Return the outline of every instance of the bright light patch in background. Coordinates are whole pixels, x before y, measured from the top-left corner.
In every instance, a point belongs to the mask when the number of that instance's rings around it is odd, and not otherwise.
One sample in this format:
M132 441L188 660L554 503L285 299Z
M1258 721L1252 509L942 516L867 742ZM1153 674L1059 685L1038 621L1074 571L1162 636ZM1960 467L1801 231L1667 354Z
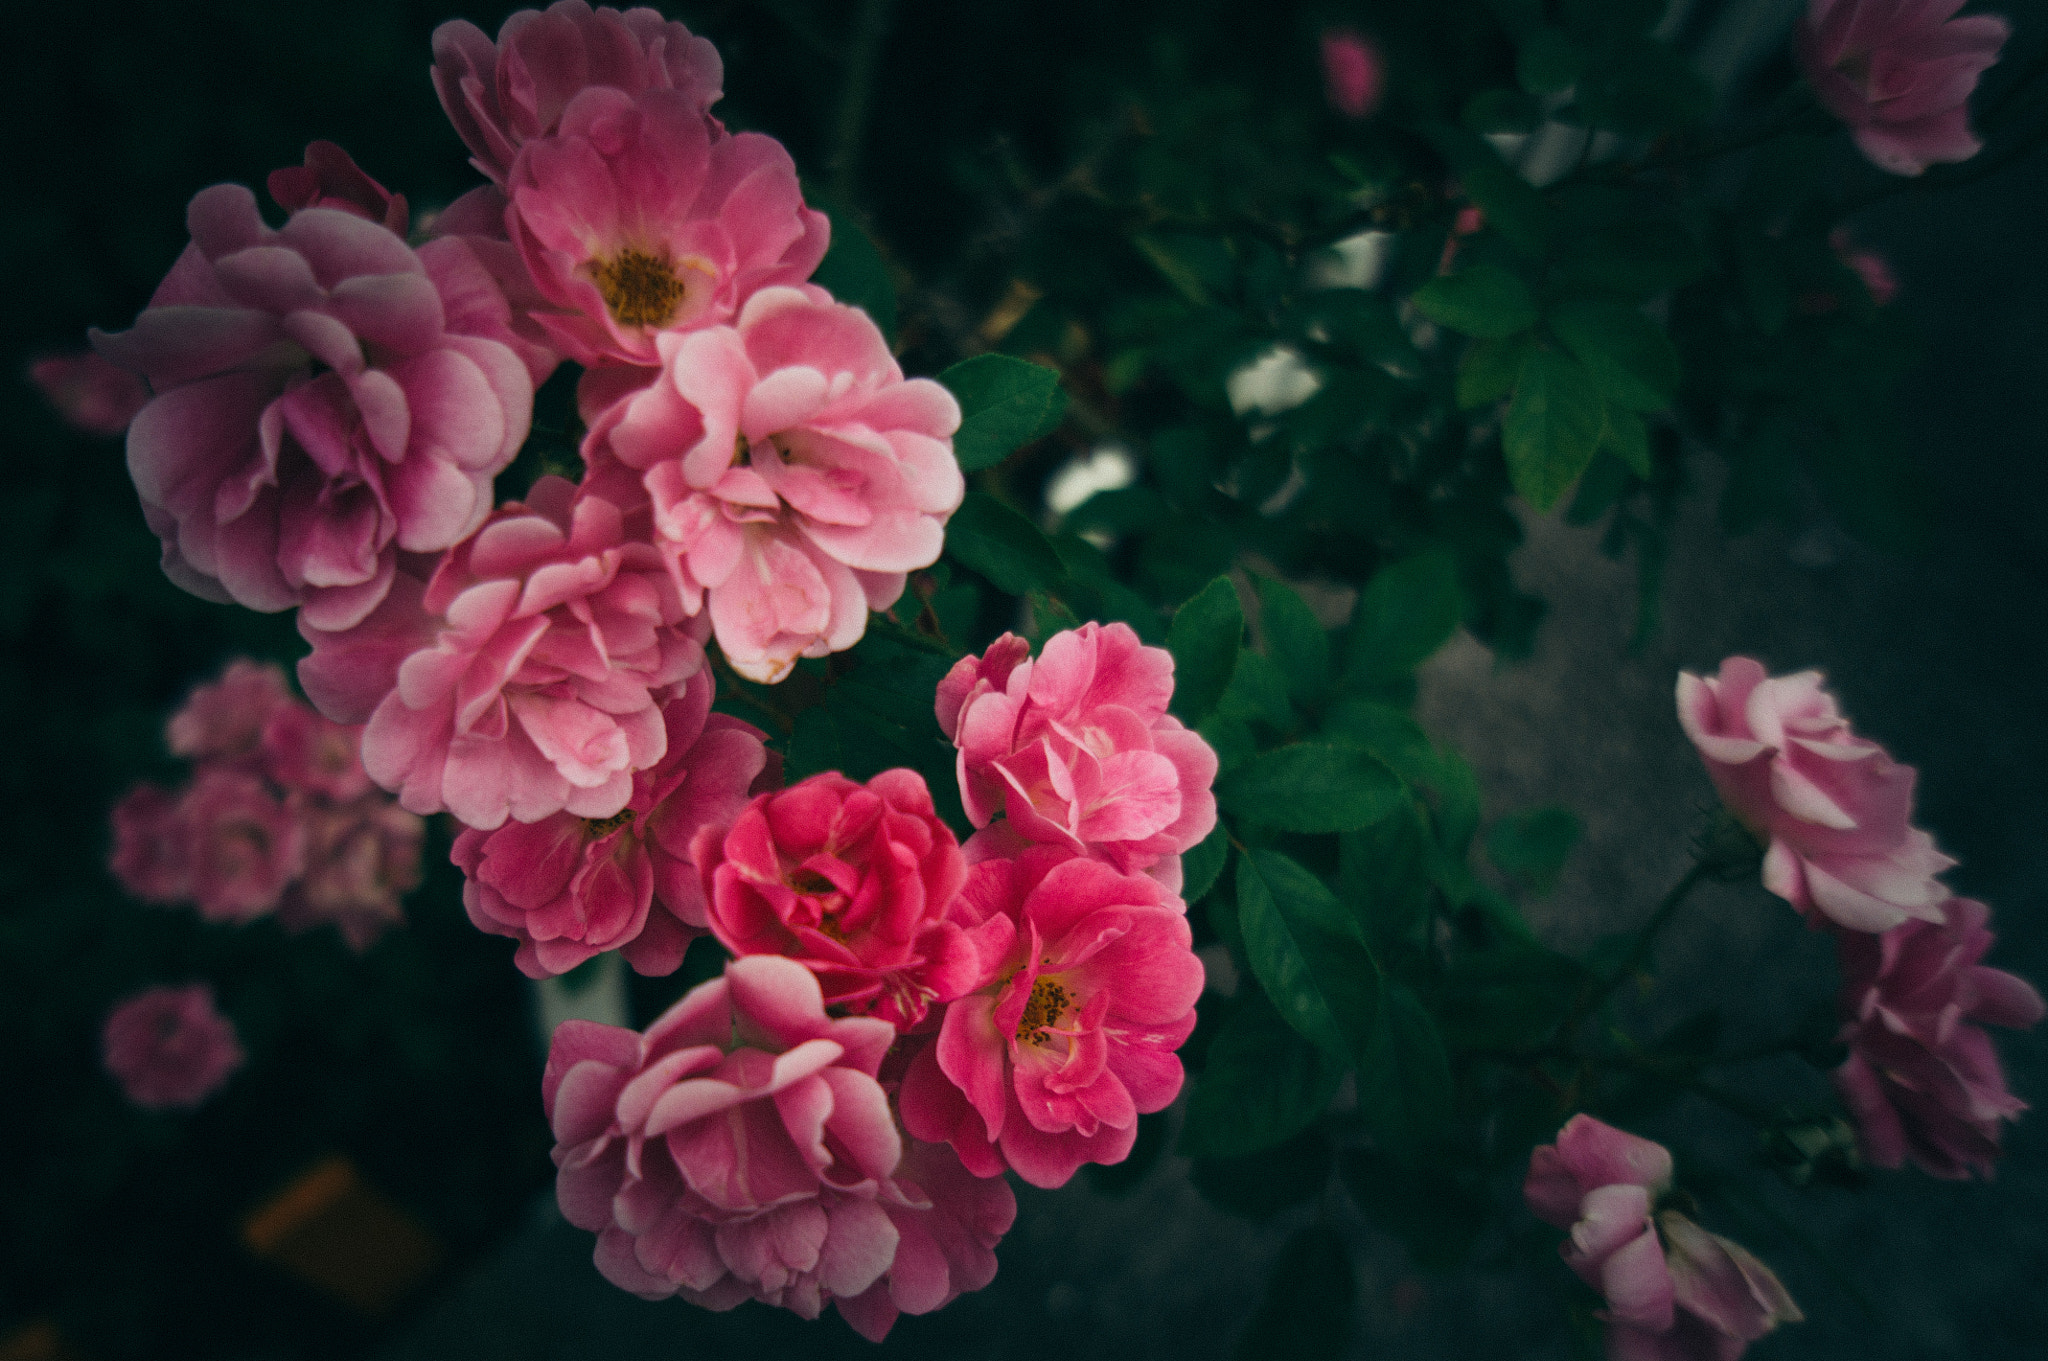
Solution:
M1275 345L1230 374L1226 380L1226 391L1232 410L1241 416L1253 412L1268 415L1280 414L1306 402L1322 387L1322 379L1307 363L1301 354L1289 346Z
M1112 442L1098 445L1085 455L1074 457L1057 471L1047 483L1045 497L1046 507L1054 516L1064 516L1080 506L1097 493L1131 486L1138 476L1137 463L1126 446Z
M1309 268L1309 281L1313 287L1375 289L1385 274L1394 238L1394 233L1377 230L1368 230L1340 240L1312 258Z

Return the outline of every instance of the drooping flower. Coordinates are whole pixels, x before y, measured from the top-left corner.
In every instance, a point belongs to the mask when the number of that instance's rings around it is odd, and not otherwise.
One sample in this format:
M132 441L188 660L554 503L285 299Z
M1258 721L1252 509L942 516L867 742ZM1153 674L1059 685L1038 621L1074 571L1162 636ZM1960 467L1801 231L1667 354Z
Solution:
M952 833L938 817L922 777L909 769L884 771L863 785L834 772L815 775L786 790L760 796L728 823L700 831L694 850L712 932L735 955L783 955L815 972L827 1003L909 1029L922 1023L930 1007L950 1001L981 981L982 963L975 941L953 910L968 868Z
M129 332L92 336L101 355L145 377L156 394L128 427L128 462L150 526L164 542L164 570L178 585L203 597L274 612L297 604L318 628L346 628L366 617L389 589L399 552L438 552L468 535L490 511L492 480L522 444L531 417L532 378L509 340L509 310L476 257L458 240L433 241L415 251L390 229L351 210L308 206L272 230L242 185L216 185L195 196L187 213L193 239Z
M537 821L562 811L602 820L625 810L633 791L632 775L659 762L667 747L660 702L704 664L703 650L656 550L628 529L619 508L554 476L537 480L525 503L506 503L476 535L443 556L428 580L400 572L385 602L356 628L332 634L300 622L313 651L299 666L300 681L317 706L335 722L366 722L362 756L369 774L414 813L449 811L470 827L491 831L506 820Z
M919 1315L935 1311L962 1294L982 1289L993 1280L998 1266L994 1248L1015 1221L1017 1201L1004 1176L977 1177L967 1171L950 1147L906 1138L902 1158L894 1175L883 1183L878 1202L898 1231L899 1243L889 1271L863 1294L834 1300L839 1312L855 1330L872 1342L882 1342L901 1313Z
M155 986L125 999L110 1012L104 1024L101 1046L104 1065L131 1102L146 1109L192 1108L204 1103L243 1065L246 1057L232 1023L218 1012L211 987L202 983L183 987Z
M277 908L287 887L302 872L305 862L305 829L291 807L274 795L258 775L223 765L204 766L179 800L178 817L191 843L189 892L202 917L219 922L248 922Z
M599 820L561 812L532 823L508 822L494 831L464 830L455 841L451 857L468 877L463 901L471 919L481 930L520 941L514 963L531 978L563 973L602 951L617 948L642 975L666 975L679 967L688 944L707 928L705 904L690 846L701 828L726 825L738 814L768 762L762 732L739 720L710 712L713 687L709 671L698 671L662 709L667 745L660 762L633 775L633 794L621 812Z
M1116 1163L1129 1154L1140 1114L1164 1109L1178 1093L1184 1076L1175 1050L1191 1031L1205 973L1193 951L1184 905L1150 877L1126 874L1057 847L1037 846L1014 858L975 864L961 897L989 932L1009 937L1007 950L984 938L982 986L948 1005L936 1040L911 1060L899 1095L906 1129L920 1140L949 1143L976 1176L993 1176L1007 1166L1038 1187L1060 1186L1085 1162Z
M297 705L282 670L274 664L258 663L245 658L231 661L218 680L196 687L166 725L166 743L171 753L195 761L242 761L259 757L266 728L273 717Z
M340 807L316 798L303 801L296 809L305 837L305 869L286 891L276 913L280 926L294 934L332 923L352 950L362 953L388 929L403 922L402 900L420 882L424 823L419 816L402 810L381 792L371 791Z
M818 289L765 288L746 302L735 326L657 336L661 375L596 416L583 448L595 485L633 484L652 500L656 534L689 608L707 610L724 654L742 676L768 684L783 678L799 656L820 656L849 647L862 636L869 609L885 609L900 596L908 572L934 563L943 545L943 525L962 499L965 485L950 446L961 412L950 392L928 379L905 379L880 332L862 310L830 301Z
M28 377L67 424L85 433L109 437L122 435L151 394L139 375L113 364L91 350L45 355L30 362Z
M898 1168L903 1142L875 1074L896 1033L876 1017L828 1018L815 976L792 960L756 955L730 962L724 976L695 988L641 1034L588 1022L567 1021L554 1034L542 1094L556 1140L557 1198L568 1221L598 1234L595 1264L613 1284L646 1298L681 1297L722 1310L752 1297L814 1319L829 1300L862 1295L890 1270L900 1234L877 1199L882 1182Z
M1860 150L1876 166L1897 175L1919 175L1931 164L1967 161L1982 147L1970 129L1967 102L1982 72L1997 62L2011 25L1994 14L1954 17L1964 0L1811 0L1797 29L1796 48L1803 71L1821 104L1848 126Z
M1848 1058L1835 1073L1835 1083L1856 1122L1863 1158L1875 1165L1896 1170L1909 1158L1932 1176L1953 1179L1993 1175L2001 1125L2027 1108L2009 1089L1985 1024L2026 1030L2045 1014L2042 996L2026 981L1980 962L1995 940L1985 904L1955 897L1945 904L1943 923L1909 922L1878 935L1837 933Z
M467 20L442 23L433 33L433 82L445 112L473 156L473 165L496 184L505 185L522 144L554 134L574 96L592 86L609 87L633 96L647 90L671 91L716 134L723 126L707 112L722 96L723 64L714 45L651 8L592 8L581 0L559 0L544 10L521 10L506 18L495 42Z
M1764 886L1803 912L1818 912L1846 930L1882 932L1910 918L1939 922L1947 892L1935 877L1955 862L1937 850L1930 835L1911 825L1914 768L1897 763L1876 743L1853 734L1815 670L1769 679L1759 662L1731 656L1715 678L1680 674L1677 689L1679 718L1729 811L1768 846L1763 865Z
M139 782L112 809L113 844L108 869L129 895L146 902L168 905L186 900L190 896L192 843L177 796L155 785Z
M1364 119L1377 111L1384 93L1385 62L1377 46L1354 29L1334 28L1324 32L1319 43L1326 97L1335 111L1352 120Z
M963 804L975 825L987 829L998 810L1008 814L998 851L1013 849L1016 839L1057 845L1107 861L1125 872L1148 872L1176 891L1180 882L1179 857L1214 829L1217 805L1211 789L1219 764L1211 747L1166 712L1173 690L1173 659L1166 649L1144 646L1129 625L1090 623L1052 636L1034 662L1023 639L1005 634L983 656L962 658L939 685L935 706L940 725L959 748L958 768Z

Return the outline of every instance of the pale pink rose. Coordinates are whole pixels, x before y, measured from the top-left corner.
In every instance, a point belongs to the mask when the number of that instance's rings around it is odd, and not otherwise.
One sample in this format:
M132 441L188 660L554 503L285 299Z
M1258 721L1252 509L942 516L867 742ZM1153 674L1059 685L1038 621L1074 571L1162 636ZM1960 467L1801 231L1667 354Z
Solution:
M1173 690L1173 659L1166 649L1144 646L1129 625L1090 623L1052 636L1034 662L1022 640L1006 634L981 658L963 657L940 685L935 706L941 727L959 748L958 773L965 811L977 827L987 828L998 810L1008 814L1005 828L978 834L976 840L1008 832L995 853L1008 854L1016 839L1058 845L1107 861L1125 872L1147 872L1177 891L1181 855L1215 828L1217 757L1207 743L1166 712Z
M235 762L259 760L266 726L277 715L298 706L280 666L241 658L230 661L218 680L197 686L166 725L166 744L172 753L192 761Z
M367 721L362 757L369 774L414 813L449 811L469 827L491 831L510 817L530 823L563 811L585 818L608 819L628 806L635 772L659 763L668 743L660 702L705 663L700 637L693 635L658 551L628 529L619 508L552 476L537 481L526 503L506 503L475 536L446 553L427 580L402 571L383 604L356 628L333 634L299 622L314 651L299 666L300 681L319 709L337 722Z
M481 30L463 19L444 22L433 33L434 85L444 109L480 171L502 186L522 144L554 133L574 96L590 86L606 86L634 95L646 90L670 90L716 134L723 126L707 112L722 96L722 62L713 44L650 8L593 8L579 0L559 0L544 10L520 10L504 20L495 43Z
M1846 228L1839 228L1830 234L1829 241L1838 258L1856 274L1877 306L1888 306L1897 297L1898 283L1885 256L1876 250L1858 246Z
M1730 657L1715 678L1680 673L1677 689L1679 718L1729 811L1768 846L1763 865L1764 886L1803 912L1816 912L1852 931L1882 932L1910 918L1939 921L1947 891L1935 877L1955 862L1937 850L1929 834L1911 825L1914 769L1894 761L1878 744L1853 734L1815 670L1771 679L1752 658Z
M1954 16L1964 0L1809 0L1808 12L1797 27L1796 48L1802 68L1820 103L1849 127L1859 149L1875 166L1898 175L1919 175L1932 163L1965 161L1976 154L1982 144L1969 128L1967 101L1983 71L1996 63L2011 29L2006 19L1991 15Z
M362 953L388 929L403 922L402 898L420 883L424 822L416 815L402 810L381 793L372 792L339 808L311 798L297 809L306 840L305 871L286 891L276 915L281 926L294 934L332 923L352 950Z
M594 485L636 482L652 500L657 540L669 560L688 607L708 611L723 653L741 675L767 684L780 680L801 656L817 657L852 646L863 634L869 609L885 609L901 595L907 573L935 562L943 545L943 525L961 501L965 486L950 444L961 417L956 399L935 381L904 378L881 333L862 310L832 302L817 289L767 288L748 299L735 325L656 337L662 368L658 379L616 401L595 419L583 447Z
M192 839L184 819L178 797L155 785L143 783L133 787L112 809L113 848L109 859L109 870L131 896L146 902L167 905L184 901L191 895Z
M1385 62L1377 46L1353 29L1335 28L1325 31L1319 42L1326 97L1333 108L1345 117L1355 120L1364 119L1377 111L1384 94Z
M337 144L322 140L307 144L303 166L285 167L270 173L265 185L272 199L288 213L313 206L348 212L383 226L402 238L408 233L409 210L404 196L391 193L356 165L352 158Z
M1130 1154L1139 1115L1165 1109L1184 1080L1176 1050L1191 1032L1204 975L1180 901L1147 876L1125 874L1057 847L1038 846L1015 858L974 865L961 898L969 911L982 919L983 985L948 1005L936 1040L911 1060L899 1096L906 1129L919 1140L950 1143L970 1173L991 1177L1007 1166L1038 1187L1060 1186L1085 1162L1114 1164ZM1008 950L994 949L994 932L1010 937Z
M348 803L368 793L374 786L360 759L361 728L332 722L295 699L271 712L261 730L261 762L264 773L275 783L288 791L304 791L329 804Z
M659 364L657 338L670 332L730 323L754 292L774 284L802 284L822 259L829 240L829 219L804 205L793 162L779 142L759 133L715 137L686 95L669 89L634 94L596 86L574 96L555 135L525 143L508 179L507 234L522 254L538 292L554 307L533 317L567 356L583 364Z
M901 1313L919 1315L935 1311L959 1296L985 1287L997 1273L995 1246L1016 1220L1016 1197L1002 1176L977 1177L967 1171L949 1146L907 1139L896 1173L883 1184L879 1202L900 1236L890 1270L863 1294L834 1300L839 1311L853 1329L872 1342L882 1342Z
M612 1283L648 1299L676 1295L722 1310L752 1297L813 1319L829 1300L862 1295L891 1268L900 1234L876 1197L900 1161L903 1142L875 1074L896 1033L876 1017L828 1018L815 976L792 960L757 955L729 962L725 975L693 990L641 1034L588 1022L568 1021L556 1030L543 1081L544 1101L556 1140L558 1203L569 1222L598 1233L595 1264Z
M1995 940L1984 903L1955 897L1945 904L1946 923L1909 922L1879 935L1837 933L1846 1021L1841 1037L1851 1051L1834 1078L1855 1121L1864 1158L1877 1166L1896 1169L1909 1158L1931 1175L1951 1179L1993 1175L2001 1125L2027 1108L2008 1089L1995 1049L1982 1024L2026 1030L2043 1019L2043 999L2027 981L1979 962Z
M157 986L122 1000L106 1018L101 1041L103 1063L131 1102L146 1109L192 1108L204 1103L246 1060L232 1023L217 1011L211 987L202 983L183 987Z
M931 1007L954 999L982 981L983 963L975 942L953 910L968 869L953 834L936 815L926 784L914 770L885 770L864 785L831 771L756 799L726 825L705 827L694 846L712 932L734 955L783 955L816 973L828 1003L844 1011L877 1016L906 1031L922 1023Z
M302 872L305 863L306 835L298 815L253 773L221 765L205 765L179 799L178 815L191 839L190 895L204 919L243 924L277 908L287 887Z
M637 972L664 976L679 967L689 943L705 932L706 908L690 846L701 828L727 825L739 812L768 763L763 733L738 719L710 712L713 689L710 671L700 669L662 709L667 737L666 753L656 765L633 774L633 794L622 811L604 819L583 818L564 812L531 823L509 822L493 831L464 830L455 841L451 859L465 871L464 905L477 928L520 941L514 963L531 978L561 974L603 951L618 948Z
M42 356L30 363L27 376L66 423L85 433L111 437L123 434L138 411L150 400L148 387L138 375L111 363L90 350Z

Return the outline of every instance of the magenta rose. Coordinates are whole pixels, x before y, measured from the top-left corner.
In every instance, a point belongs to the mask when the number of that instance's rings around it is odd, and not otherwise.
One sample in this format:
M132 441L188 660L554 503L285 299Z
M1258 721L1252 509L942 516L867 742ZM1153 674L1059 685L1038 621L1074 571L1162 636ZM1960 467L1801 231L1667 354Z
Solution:
M1836 1086L1856 1122L1863 1157L1877 1166L1896 1169L1909 1158L1932 1176L1953 1179L1992 1175L1999 1150L2000 1123L2014 1118L2027 1106L2009 1092L1998 1057L1983 1024L2026 1030L2040 1021L2045 1011L2041 995L2023 979L1979 963L1994 941L1985 904L1955 897L1945 904L1945 923L1909 922L1879 935L1837 933L1848 1058L1835 1074Z
M963 803L974 825L987 829L998 810L1008 814L1004 828L976 835L992 853L1012 853L1022 841L1054 844L1109 862L1124 872L1148 872L1175 891L1180 885L1179 857L1215 827L1217 758L1207 743L1166 712L1174 686L1171 653L1143 645L1129 625L1090 623L1052 636L1034 662L1021 638L1004 634L982 658L963 657L940 684L935 705L940 725L959 748L958 767Z
M984 966L975 941L953 910L968 869L954 835L937 816L923 778L909 769L884 771L863 785L834 772L815 775L790 788L758 797L726 825L705 827L693 846L712 932L734 955L784 955L815 972L829 1004L909 1029L923 1022L930 1007L950 1001L981 981Z
M1802 1314L1771 1270L1738 1244L1702 1229L1678 1211L1656 1207L1671 1187L1672 1161L1664 1147L1581 1114L1568 1121L1555 1143L1533 1150L1524 1187L1525 1202L1540 1218L1571 1233L1561 1250L1567 1265L1604 1298L1608 1356L1623 1361L1733 1361L1750 1343L1784 1322L1800 1322Z
M948 1005L936 1040L910 1061L899 1096L906 1129L918 1139L951 1144L970 1173L988 1177L1008 1166L1037 1187L1063 1185L1083 1162L1116 1163L1130 1154L1139 1115L1165 1109L1181 1088L1184 1073L1175 1051L1192 1030L1205 972L1193 951L1183 903L1149 877L1127 874L1056 847L1032 847L1018 858L986 861L973 867L961 899L983 925L977 932L985 970L979 988Z
M195 687L179 710L168 721L165 742L172 753L194 761L260 762L266 725L276 716L299 706L281 669L273 664L258 663L245 658L231 661L217 681Z
M1333 108L1344 117L1355 120L1364 119L1377 111L1385 90L1385 62L1376 45L1353 29L1333 28L1324 32L1320 40L1320 53L1326 97Z
M1954 17L1964 0L1812 0L1797 29L1796 48L1801 66L1818 100L1848 126L1858 147L1873 164L1896 175L1919 175L1932 163L1966 161L1982 148L1969 126L1967 102L1982 72L1996 63L2011 28L2006 20L1992 14Z
M67 425L88 434L111 437L124 434L136 413L149 401L150 392L139 376L89 351L45 355L30 362L28 376Z
M834 1300L839 1312L855 1330L872 1342L882 1342L900 1314L920 1315L937 1310L960 1295L984 1288L997 1274L995 1246L1016 1220L1016 1198L1003 1176L978 1177L967 1171L950 1147L907 1138L896 1172L883 1185L877 1200L900 1236L890 1270L864 1293Z
M201 915L210 921L244 923L274 910L305 864L305 830L296 812L272 792L258 775L221 765L203 766L179 800L178 814L191 843L189 893Z
M113 845L109 860L109 871L130 895L145 902L168 905L187 900L192 888L192 840L185 822L178 796L153 784L138 783L111 810Z
M722 97L722 62L713 44L650 8L593 8L579 0L559 0L544 10L521 10L504 20L496 42L467 20L442 23L433 33L433 81L442 106L483 174L504 185L520 148L529 141L554 134L574 96L590 86L605 86L633 95L648 90L670 91L714 133L723 129L707 110Z
M329 633L299 621L313 652L299 664L300 681L321 711L340 723L366 720L362 759L372 777L416 813L449 810L469 827L490 831L509 818L534 822L560 812L601 820L623 811L633 793L632 773L656 765L667 748L660 703L704 664L703 652L656 550L628 531L620 509L553 476L538 480L525 503L506 503L475 536L444 555L428 580L401 572L384 604L354 629Z
M403 922L402 899L420 883L424 824L421 818L398 807L380 792L372 791L346 805L333 806L315 796L303 802L297 810L305 835L305 869L286 891L276 914L280 925L294 934L332 923L352 950L362 953L388 929Z
M724 975L693 990L641 1034L584 1021L566 1021L555 1033L543 1081L543 1099L556 1138L557 1198L568 1221L598 1234L596 1265L613 1284L646 1298L681 1297L722 1310L751 1297L814 1318L829 1300L862 1295L890 1270L900 1235L876 1197L902 1156L902 1141L876 1073L896 1031L876 1017L828 1018L815 976L792 960L757 955L730 962Z
M102 1062L131 1102L146 1109L195 1108L218 1090L246 1060L233 1025L216 1008L212 989L204 983L182 987L156 986L124 999L107 1015L102 1034Z
M272 171L265 184L272 199L289 213L316 206L348 212L383 226L402 238L408 233L409 211L405 196L391 193L356 165L352 158L337 144L323 140L308 143L303 164Z
M273 711L263 724L260 739L261 767L273 782L287 790L305 792L328 804L350 803L368 793L374 786L360 759L361 728L332 722L295 699Z
M1754 659L1730 657L1715 678L1680 673L1677 690L1679 718L1729 811L1768 846L1763 865L1764 886L1803 912L1818 912L1849 931L1882 932L1910 918L1939 921L1947 891L1935 877L1955 862L1937 850L1929 834L1911 825L1915 770L1894 761L1878 744L1853 734L1815 671L1770 679Z
M463 903L479 929L520 941L514 963L531 978L563 973L603 951L617 948L642 975L666 975L679 967L688 944L707 926L705 902L690 847L701 828L725 826L738 814L768 763L763 733L738 719L710 712L713 688L709 671L698 671L662 709L668 744L660 762L633 775L633 793L624 809L608 818L592 819L561 812L532 823L508 822L494 831L464 830L455 841L451 858L468 875Z

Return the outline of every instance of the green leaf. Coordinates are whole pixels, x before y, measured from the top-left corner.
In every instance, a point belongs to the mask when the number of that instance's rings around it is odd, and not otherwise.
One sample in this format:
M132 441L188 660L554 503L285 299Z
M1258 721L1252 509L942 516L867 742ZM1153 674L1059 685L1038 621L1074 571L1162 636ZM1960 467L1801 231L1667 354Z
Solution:
M1312 1225L1296 1233L1283 1248L1269 1280L1264 1298L1239 1341L1235 1354L1237 1361L1291 1361L1347 1355L1354 1328L1356 1280L1348 1244L1341 1233L1325 1225Z
M1526 332L1505 338L1473 341L1467 348L1460 362L1456 384L1456 398L1459 408L1469 410L1492 404L1509 396L1514 389L1523 362L1533 343L1533 338Z
M1548 511L1590 464L1605 428L1604 405L1596 386L1584 367L1568 356L1538 349L1527 354L1503 428L1503 452L1515 490L1538 512Z
M1239 655L1244 629L1243 611L1234 585L1228 576L1218 576L1177 610L1168 633L1167 646L1175 660L1175 687L1172 702L1172 711L1186 723L1197 724L1215 708L1231 679Z
M1136 1189L1157 1164L1168 1143L1165 1111L1140 1114L1136 1138L1131 1151L1121 1163L1108 1165L1088 1163L1085 1168L1090 1188L1098 1193L1113 1196L1125 1195Z
M1369 1045L1379 1006L1380 979L1377 966L1358 933L1357 924L1323 882L1288 856L1259 848L1239 857L1236 881L1239 926L1251 968L1282 1017L1302 1035L1334 1056L1359 1054Z
M1360 747L1386 763L1404 782L1433 787L1438 777L1440 761L1427 735L1409 714L1393 705L1348 695L1332 705L1324 717L1323 734L1327 739Z
M1583 833L1580 819L1567 808L1540 808L1502 818L1489 829L1486 839L1487 856L1506 876L1522 882L1541 895L1554 888L1564 864Z
M1461 953L1449 967L1435 993L1445 1041L1457 1048L1515 1048L1541 1041L1567 1015L1590 976L1577 961L1534 943L1509 939L1489 949Z
M1497 265L1477 264L1450 275L1433 278L1416 290L1412 300L1417 309L1430 319L1454 331L1480 338L1503 338L1531 328L1539 318L1536 303L1523 282L1514 274Z
M1287 679L1276 664L1263 654L1241 648L1228 686L1218 704L1216 713L1248 722L1255 721L1283 734L1294 726L1294 713L1289 699Z
M1600 447L1642 480L1650 480L1654 472L1647 428L1639 414L1609 402L1605 410L1605 426Z
M1385 764L1363 750L1347 745L1310 741L1288 745L1258 754L1218 783L1218 802L1235 816L1280 830L1309 833L1343 832L1370 825L1396 811L1405 797L1400 780Z
M1517 54L1517 76L1524 90L1538 95L1555 93L1571 87L1579 78L1587 60L1583 50L1564 30L1548 25L1537 28L1524 38Z
M1428 945L1425 930L1429 915L1431 888L1429 835L1413 802L1399 813L1368 828L1343 834L1340 840L1340 883L1345 899L1364 918L1376 949L1397 943L1420 949Z
M1003 354L988 353L959 362L938 375L938 381L951 391L961 406L962 422L954 438L954 453L963 472L992 467L1012 453L1052 433L1063 419L1067 398L1056 370Z
M1206 895L1214 885L1227 859L1229 835L1226 827L1220 820L1208 835L1181 856L1183 880L1181 896L1185 903L1192 905Z
M1360 594L1347 647L1347 680L1354 685L1376 686L1404 677L1446 642L1463 618L1464 604L1455 561L1445 552L1423 552L1378 570Z
M1606 400L1635 411L1665 410L1678 393L1681 359L1662 328L1636 308L1602 299L1575 298L1555 305L1547 319L1550 328L1586 369Z
M1031 590L1059 584L1065 574L1058 555L1042 532L1016 511L982 492L969 491L947 526L946 548L954 557L1004 591L1021 597Z
M1259 990L1247 988L1233 1001L1229 1014L1209 1047L1204 1067L1190 1097L1180 1140L1181 1152L1193 1156L1226 1157L1248 1154L1286 1141L1312 1125L1329 1103L1349 1066L1308 1041L1291 1028Z
M1282 582L1256 577L1254 583L1261 604L1260 625L1270 659L1281 670L1293 699L1304 705L1313 704L1332 681L1329 637L1301 596Z
M1425 1148L1450 1120L1452 1088L1448 1060L1437 1025L1414 992L1403 983L1388 981L1381 985L1377 1014L1367 1046L1360 1056L1357 1073L1359 1109L1369 1124L1395 1151Z
M862 308L892 344L897 331L898 296L887 265L875 241L851 212L835 207L827 211L831 221L830 247L810 281L828 290L836 300ZM811 198L812 206L818 206L818 200Z
M1488 228L1520 254L1533 258L1544 253L1556 231L1555 214L1545 197L1504 162L1495 148L1484 138L1462 127L1437 123L1423 130L1445 157L1472 203L1483 211Z
M1468 129L1477 133L1533 133L1543 120L1539 104L1523 90L1498 88L1479 92L1471 97L1464 106L1461 120Z
M1212 713L1196 726L1196 730L1218 755L1220 774L1232 770L1251 759L1257 752L1257 737L1245 721L1227 714Z

